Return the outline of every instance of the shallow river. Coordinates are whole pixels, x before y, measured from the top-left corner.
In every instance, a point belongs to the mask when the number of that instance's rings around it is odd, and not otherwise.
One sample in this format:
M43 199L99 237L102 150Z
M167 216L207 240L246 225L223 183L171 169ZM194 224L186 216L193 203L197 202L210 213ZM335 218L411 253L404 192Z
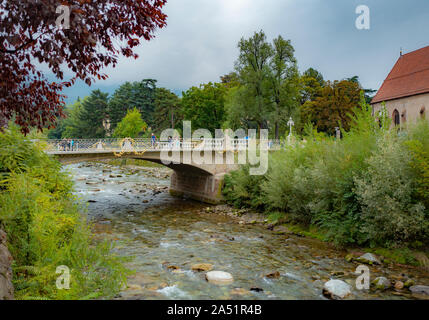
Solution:
M128 280L128 287L116 298L123 299L324 299L322 292L323 283L333 277L344 280L353 286L353 299L403 299L410 298L407 294L390 291L381 293L360 291L355 288L355 274L356 264L346 262L344 258L345 253L337 251L325 244L318 241L292 236L278 235L261 225L239 224L230 216L207 212L207 205L191 201L174 198L168 194L169 171L157 168L122 168L101 164L78 164L65 167L73 174L76 185L76 192L83 200L88 202L88 214L95 222L94 232L101 238L116 242L116 250L120 255L133 257L127 266L136 271ZM214 270L229 272L235 279L231 285L221 286L206 282L204 272L191 272L191 266L200 263L213 264ZM399 277L404 273L423 285L427 274L413 269L385 269L370 267L373 276ZM280 278L270 279L264 276L279 271Z

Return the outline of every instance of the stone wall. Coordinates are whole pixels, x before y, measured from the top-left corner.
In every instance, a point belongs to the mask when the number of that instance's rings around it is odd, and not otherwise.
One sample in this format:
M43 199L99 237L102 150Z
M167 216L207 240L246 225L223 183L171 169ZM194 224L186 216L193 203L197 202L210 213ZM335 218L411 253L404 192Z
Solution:
M193 174L188 172L182 172L176 171L172 174L171 179L170 193L174 196L181 196L208 203L216 204L222 201L223 199L221 191L223 183L224 174L214 175Z
M414 122L418 119L424 117L429 121L429 93L427 94L421 94L413 96L397 99L389 101L386 101L386 108L389 116L392 120L393 124L393 116L394 110L398 110L400 117L400 122L401 126L406 125L406 123ZM374 112L375 116L380 109L381 111L382 103L377 103L373 105Z
M14 289L12 283L12 270L11 266L12 262L12 257L7 247L7 237L5 232L0 229L0 300L10 300L14 299Z

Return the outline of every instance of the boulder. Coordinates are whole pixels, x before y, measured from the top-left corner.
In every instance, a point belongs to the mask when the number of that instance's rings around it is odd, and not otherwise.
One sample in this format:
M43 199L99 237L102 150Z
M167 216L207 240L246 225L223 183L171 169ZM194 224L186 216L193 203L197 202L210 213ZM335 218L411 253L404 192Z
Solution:
M359 261L358 262L371 265L376 264L381 264L380 260L373 254L371 253L365 253L365 254L355 259L355 261Z
M379 290L385 290L390 288L391 286L391 281L384 277L377 277L372 283L378 291Z
M221 271L209 271L211 272L207 272L205 276L207 281L214 284L220 284L220 285L224 284L228 284L233 282L234 281L233 276L229 273Z
M352 294L351 290L351 286L345 282L340 280L330 280L324 284L323 291L323 295L331 299L343 299L351 295Z

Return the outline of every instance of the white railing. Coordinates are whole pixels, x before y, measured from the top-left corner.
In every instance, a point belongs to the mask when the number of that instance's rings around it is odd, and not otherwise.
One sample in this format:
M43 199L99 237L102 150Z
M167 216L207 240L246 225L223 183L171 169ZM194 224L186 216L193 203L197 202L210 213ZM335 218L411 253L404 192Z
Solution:
M176 150L185 151L196 150L219 151L232 150L236 151L248 149L251 144L248 139L211 139L181 140L175 139L168 141L156 141L154 142L150 139L131 139L127 138L125 139L61 139L57 140L53 139L33 140L43 143L44 150L49 153L72 153L95 152L140 152L147 151ZM264 140L264 145L270 150L274 150L283 149L286 145L285 141L275 140ZM259 148L261 141L256 139L256 144Z

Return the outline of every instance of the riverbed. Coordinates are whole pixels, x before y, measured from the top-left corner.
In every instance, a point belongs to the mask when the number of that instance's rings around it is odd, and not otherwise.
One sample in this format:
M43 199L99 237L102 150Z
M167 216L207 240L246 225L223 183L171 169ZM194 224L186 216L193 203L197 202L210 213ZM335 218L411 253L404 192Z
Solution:
M326 299L322 294L323 283L331 279L340 279L350 284L354 293L348 299L412 299L411 295L405 290L371 291L357 290L355 284L357 276L354 272L358 264L346 261L344 257L346 253L338 250L326 243L293 235L276 234L264 225L245 223L238 218L233 217L225 206L220 210L212 210L208 205L184 199L173 198L168 192L170 171L166 168L119 167L100 163L84 163L65 166L65 169L71 173L75 182L76 195L86 203L88 218L94 222L94 232L99 239L105 239L114 243L116 253L132 259L126 266L136 272L128 278L128 286L115 299L278 299L284 300L307 299ZM371 277L385 276L390 279L409 277L419 284L428 284L428 274L420 269L405 266L386 268L370 265ZM212 265L213 270L228 272L235 278L231 284L220 286L206 281L204 272L193 271L192 266L203 263Z

